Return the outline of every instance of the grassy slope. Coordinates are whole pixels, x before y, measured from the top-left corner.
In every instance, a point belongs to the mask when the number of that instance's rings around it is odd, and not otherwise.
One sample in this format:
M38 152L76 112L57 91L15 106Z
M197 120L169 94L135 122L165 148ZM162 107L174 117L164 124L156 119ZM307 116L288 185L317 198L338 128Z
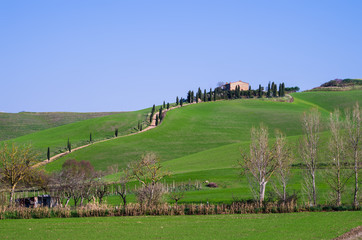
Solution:
M83 113L59 112L22 112L20 113L0 113L0 141L6 140L18 137L29 134L46 129L55 127L67 124L92 118L105 116L114 114L118 114L115 112L105 112Z
M0 239L6 239L126 239L240 239L244 238L251 239L331 239L341 235L353 228L362 224L362 216L361 212L326 212L314 213L271 214L258 214L193 216L129 217L90 218L48 219L13 220L1 220L0 229Z
M262 122L266 123L273 134L273 129L279 128L285 131L290 135L298 135L302 133L298 123L303 112L308 110L310 106L305 104L270 102L254 100L235 100L233 101L224 101L208 103L202 103L184 107L176 110L170 111L167 115L163 123L158 127L150 131L132 136L98 144L85 149L71 154L66 157L48 165L46 169L51 170L60 169L61 165L66 159L73 158L80 160L89 160L97 169L106 169L106 165L119 164L122 168L128 162L139 158L141 154L147 151L154 151L159 155L162 161L167 161L173 159L178 158L217 147L249 140L250 136L250 128ZM323 117L327 117L327 113L324 113Z
M138 120L144 121L149 110L150 109L144 109L144 110L132 112L125 112L112 115L95 118L90 119L61 126L40 131L20 137L10 140L20 144L31 144L37 150L41 152L42 159L46 158L47 147L50 147L51 151L51 155L64 151L67 143L67 139L70 138L73 148L77 146L86 144L88 142L90 133L91 131L93 140L102 139L114 136L115 127L119 129L119 135L123 135L136 131L133 129L137 126Z

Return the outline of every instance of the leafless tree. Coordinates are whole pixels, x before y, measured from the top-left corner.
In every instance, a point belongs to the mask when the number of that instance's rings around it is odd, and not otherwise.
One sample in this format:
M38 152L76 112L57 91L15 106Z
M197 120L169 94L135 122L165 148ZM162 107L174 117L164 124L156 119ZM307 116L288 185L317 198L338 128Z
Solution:
M124 175L120 177L120 179L119 186L117 183L116 187L116 191L118 195L120 195L121 198L123 202L123 206L125 207L127 203L127 193L128 195L127 188L127 184L129 181L130 177L126 169L124 172Z
M169 198L172 200L174 200L176 205L179 203L177 202L184 198L185 190L183 189L176 189L172 191L169 194Z
M241 153L243 159L238 163L244 173L248 179L250 185L255 198L259 199L260 206L263 203L265 194L266 185L274 172L277 166L277 164L273 156L272 152L269 148L268 143L268 130L266 126L261 125L259 129L253 127L251 130L251 134L250 155L248 155Z
M276 166L275 179L276 183L274 184L274 188L276 192L283 201L285 203L287 199L287 184L291 175L290 170L293 159L291 152L287 145L287 141L285 136L281 131L277 130L276 133L276 141L273 149L273 153L276 161L277 167Z
M306 171L304 175L305 184L304 187L305 190L308 195L310 201L313 201L313 205L316 205L317 201L316 184L316 173L318 158L318 154L317 149L318 151L319 138L320 118L320 114L317 109L312 109L311 113L304 113L302 120L302 128L304 132L304 136L302 138L300 142L300 154L302 159L306 166Z
M20 184L33 176L36 176L35 172L39 170L32 167L37 161L37 154L33 152L33 151L30 145L24 146L20 146L13 144L10 146L5 143L0 149L0 180L5 186L9 187L10 196L9 200L9 204L13 204L14 200L14 195L16 187Z
M347 130L348 135L347 139L350 156L353 162L353 165L355 180L354 199L353 204L356 209L359 204L358 189L358 174L361 167L361 155L362 157L361 148L361 139L362 133L361 126L362 112L359 106L358 102L355 103L352 113L349 111L346 112L346 124L345 126Z
M351 176L351 171L345 167L349 166L346 161L346 136L343 132L343 123L341 119L340 113L337 108L334 113L330 113L329 124L331 135L328 146L328 150L327 162L329 166L326 172L325 176L325 180L332 190L332 195L331 193L332 200L337 206L341 205L342 194L345 190L346 185Z
M137 194L142 197L138 199L140 200L145 198L147 203L150 204L156 202L155 197L162 196L163 192L161 194L161 187L157 184L160 180L169 175L169 173L161 169L162 167L160 163L160 159L156 155L155 153L147 153L142 156L141 160L134 162L130 163L127 170L130 179L135 179L142 184L142 188L138 192Z

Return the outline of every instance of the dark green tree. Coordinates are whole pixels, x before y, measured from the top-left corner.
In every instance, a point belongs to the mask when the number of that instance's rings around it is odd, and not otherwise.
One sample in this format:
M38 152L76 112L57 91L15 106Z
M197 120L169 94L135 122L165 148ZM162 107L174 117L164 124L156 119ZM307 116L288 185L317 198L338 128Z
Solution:
M202 99L202 92L200 88L199 86L198 91L197 93L199 98Z
M267 96L267 98L270 98L271 96L271 85L269 81L268 85Z
M47 158L49 162L50 160L50 148L48 146L47 153Z
M206 89L204 89L203 101L206 102L207 100L207 96Z
M209 96L208 101L212 101L212 88L210 88Z
M164 100L163 103L163 108L166 108L166 105Z
M183 98L181 98L180 101L180 105L182 108L183 104Z
M71 143L68 137L67 148L70 153L71 151Z
M89 137L89 141L92 142L92 133L90 133Z
M273 97L277 97L277 86L278 85L274 84L273 89Z
M159 117L160 116L156 115L156 120L155 125L158 126L159 122Z
M176 100L176 106L180 105L179 104L179 97L177 95Z
M167 106L167 111L170 107L170 105L168 101Z
M116 128L115 131L115 137L118 137L118 128Z
M260 84L259 85L258 94L258 98L262 98L262 88Z
M196 103L200 102L199 101L199 96L197 91L196 96Z
M162 109L160 109L159 116L159 123L160 121L160 124L163 119Z
M194 91L191 91L191 103L195 102L194 101Z
M213 96L213 101L216 101L216 91L215 89Z
M155 103L152 108L151 116L152 115L155 113Z

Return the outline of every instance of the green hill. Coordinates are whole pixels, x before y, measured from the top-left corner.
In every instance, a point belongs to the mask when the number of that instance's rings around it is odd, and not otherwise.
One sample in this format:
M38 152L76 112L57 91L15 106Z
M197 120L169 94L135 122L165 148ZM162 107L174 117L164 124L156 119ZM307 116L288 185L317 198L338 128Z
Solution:
M139 121L144 121L150 109L144 109L144 110L132 112L124 112L106 116L89 119L52 128L40 131L13 139L9 140L9 142L15 142L21 144L32 144L35 150L41 153L40 158L45 160L47 149L49 146L51 151L51 156L58 153L66 151L66 146L68 138L69 138L72 144L72 148L83 145L88 143L90 138L90 133L92 133L92 140L99 140L113 137L116 128L118 128L119 136L131 133L136 131L135 127L137 127Z
M21 112L19 113L0 113L0 141L6 140L29 134L35 132L71 123L93 118L116 114L118 112L105 112L83 113L59 112Z

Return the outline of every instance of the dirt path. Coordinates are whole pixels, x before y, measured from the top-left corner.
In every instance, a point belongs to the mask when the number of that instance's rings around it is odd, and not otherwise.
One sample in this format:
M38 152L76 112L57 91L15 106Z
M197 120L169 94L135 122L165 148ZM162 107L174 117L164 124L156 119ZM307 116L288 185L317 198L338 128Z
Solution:
M348 232L334 239L337 240L353 240L362 239L362 226L357 226L359 227L354 228Z
M159 114L159 112L156 112L153 116L151 124L141 131L129 134L102 140L84 145L80 146L76 148L72 149L72 152L76 151L89 146L92 145L99 143L108 141L123 137L125 137L137 134L148 131L156 127L156 116L160 115ZM70 153L69 151L67 152L62 153L52 156L49 160L47 159L42 161L34 165L33 167L37 167L42 166L49 163L54 161L57 159L69 154ZM182 107L179 105L177 106L175 106L168 109L164 109L162 112L162 114L174 109ZM193 104L196 104L195 101L194 103L186 104L182 105L185 106Z

